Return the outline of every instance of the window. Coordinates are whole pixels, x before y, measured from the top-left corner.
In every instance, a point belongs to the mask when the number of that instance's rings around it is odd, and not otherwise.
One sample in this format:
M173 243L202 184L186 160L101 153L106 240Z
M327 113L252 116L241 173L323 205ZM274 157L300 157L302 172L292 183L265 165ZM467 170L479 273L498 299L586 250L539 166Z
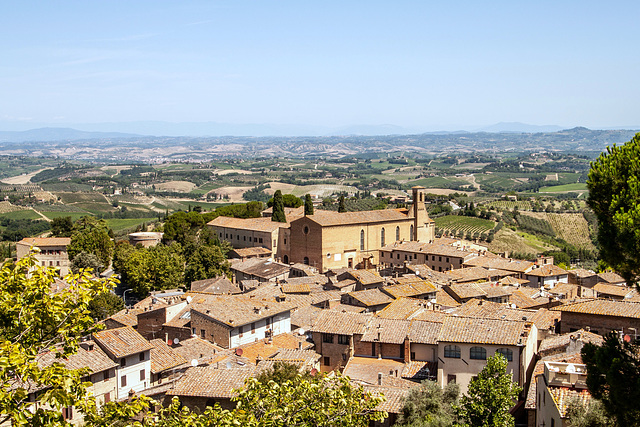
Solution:
M246 236L243 236L243 241L246 241Z
M257 243L258 240L257 237L254 237L254 243Z
M111 397L110 392L108 392L104 394L104 403L107 403L111 401Z
M372 356L376 356L376 343L374 342L372 342L371 349L371 354Z
M410 240L413 241L414 239L414 227L412 224L410 227Z
M461 356L461 351L459 346L455 345L446 345L444 349L444 357L449 358L460 358Z
M277 244L277 242L274 238L273 243L274 248Z
M244 326L240 326L239 329L239 337L242 338L244 333Z
M439 258L438 261L441 262L442 261L442 257L441 256L437 257Z
M436 256L432 255L432 261L435 261L435 257Z
M400 255L399 252L397 255L397 259L400 259Z
M259 238L259 243L263 243L263 238Z
M126 365L126 358L122 358L120 362L121 367L125 367Z
M449 257L446 257L446 263L449 263Z
M383 227L381 230L381 247L385 245L385 230Z
M309 227L305 225L303 231L303 232L305 235L309 233Z
M63 407L62 412L63 418L66 420L72 419L73 417L73 410L71 406L68 407L64 408Z
M323 334L322 338L324 343L333 343L333 334L327 333L323 333Z
M456 375L448 375L447 379L447 383L456 383Z
M483 347L472 347L470 350L470 359L482 360L486 360L486 349Z
M350 336L348 335L338 335L338 344L347 345L349 345L350 341Z
M145 370L143 369L141 370L140 371L140 381L146 380L145 379Z
M139 359L140 361L144 361L145 360L145 356L144 352L143 352L139 354Z
M324 357L323 359L323 363L325 366L329 366L330 364L330 357Z
M502 354L510 363L513 359L513 352L511 349L505 348L500 348L495 352Z
M396 228L396 241L399 241L400 239L400 228L398 225Z
M255 334L256 325L254 321L252 324L251 322L251 333L254 334Z
M107 381L110 377L110 370L107 370L103 372L103 381Z
M361 230L360 235L360 250L363 251L364 251L365 247L365 234L364 230Z
M305 265L309 265L309 259L308 257L304 257L303 262Z
M126 375L123 375L121 378L121 387L126 387L127 383L126 379Z
M202 338L204 339L206 335L205 334L205 330L203 329L201 329L201 338Z

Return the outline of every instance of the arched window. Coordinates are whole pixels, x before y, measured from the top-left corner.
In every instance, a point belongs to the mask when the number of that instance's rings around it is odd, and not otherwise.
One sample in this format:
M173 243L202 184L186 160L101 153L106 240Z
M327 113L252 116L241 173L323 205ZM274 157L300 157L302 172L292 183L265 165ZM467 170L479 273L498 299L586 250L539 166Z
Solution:
M304 263L305 265L309 265L309 259L308 257L304 257Z
M482 360L486 360L486 349L483 347L472 347L470 350L470 359Z
M288 265L289 261L288 255L284 255L283 260L286 265L287 263Z
M446 345L444 348L444 357L449 358L460 358L461 356L461 350L459 346L455 345Z
M381 242L380 244L382 248L385 244L385 230L383 227L381 230L381 236L380 240Z
M505 348L500 348L495 352L502 354L510 363L513 359L513 352L511 349Z
M360 235L360 250L363 251L364 251L365 247L365 234L364 230L361 230Z
M400 241L400 228L398 225L396 228L396 239L394 240L399 241Z
M410 227L410 241L413 241L414 239L414 227L412 224Z

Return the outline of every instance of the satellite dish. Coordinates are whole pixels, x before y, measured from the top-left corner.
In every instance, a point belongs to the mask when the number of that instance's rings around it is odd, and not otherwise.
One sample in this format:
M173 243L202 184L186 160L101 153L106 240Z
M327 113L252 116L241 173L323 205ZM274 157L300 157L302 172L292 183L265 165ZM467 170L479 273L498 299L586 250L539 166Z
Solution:
M304 335L306 331L302 328L299 328L299 335Z
M180 342L179 338L177 337L173 339L173 344L176 345Z
M242 356L243 352L243 349L241 348L237 348L235 352L236 355L238 356Z
M515 303L512 303L511 306L512 309L516 309L517 307Z
M575 365L571 364L569 364L566 369L566 372L571 373L576 373L576 369Z
M416 276L420 276L420 274L419 270L416 270L415 273Z
M630 342L631 340L631 339L630 335L626 334L625 336L624 334L623 340L626 342Z
M191 296L187 296L187 297L186 299L188 304L191 303L192 299L192 298Z
M198 360L196 359L192 359L191 362L191 366L193 367L197 367L198 365Z
M229 361L227 361L226 364L226 368L228 369L232 369L232 363Z

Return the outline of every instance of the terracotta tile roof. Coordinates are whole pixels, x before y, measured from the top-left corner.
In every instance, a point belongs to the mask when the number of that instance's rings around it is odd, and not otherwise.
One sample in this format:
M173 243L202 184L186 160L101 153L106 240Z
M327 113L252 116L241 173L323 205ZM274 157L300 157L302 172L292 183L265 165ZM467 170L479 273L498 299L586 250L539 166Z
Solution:
M191 319L191 307L188 305L185 307L172 318L170 320L163 324L163 326L179 328L185 328L189 326Z
M552 295L557 296L566 297L570 295L577 295L578 289L578 285L571 284L565 283L558 283L552 288L547 291Z
M298 350L301 345L303 349L307 349L313 346L313 344L306 341L306 337L299 336L289 333L282 333L274 336L271 340L263 339L253 343L247 344L237 347L236 353L247 359L252 363L255 363L258 358L267 359L275 355L280 351L284 349L293 349ZM241 354L238 353L237 348L242 350Z
M404 378L410 379L415 381L419 381L427 379L432 379L437 377L437 362L419 361L414 360L407 364L402 376Z
M435 293L437 289L435 285L420 279L418 279L409 283L393 285L384 286L381 290L395 298L404 297L410 297L432 293Z
M300 307L291 313L291 324L292 328L301 328L305 330L309 330L316 321L322 309L314 306L308 306Z
M589 314L607 316L615 316L631 318L640 318L640 303L636 302L615 301L600 299L593 300L590 300L567 304L555 307L552 310L564 312L568 312Z
M482 300L472 299L461 306L455 309L454 313L460 316L493 319L519 321L525 321L533 322L538 329L547 329L554 324L559 317L557 312L552 312L546 309L532 310L513 308L509 305Z
M445 291L441 289L439 289L436 294L436 304L437 304L443 307L457 307L461 305Z
M417 318L422 312L429 318L421 320L442 321L446 315L441 312L432 310L428 301L413 298L401 297L392 302L382 310L375 314L378 317L392 319L409 319L409 320Z
M322 356L314 350L306 349L307 350L289 349L281 349L269 359L275 361L291 362L295 361L302 362L302 364L309 366L318 363Z
M477 253L466 250L463 248L445 244L431 243L426 243L414 241L410 241L408 242L395 242L382 248L383 251L398 251L416 253L421 253L430 255L443 256L457 258L465 258L473 256Z
M378 384L378 373L381 373L385 376L393 376L398 378L402 378L402 374L405 368L405 363L390 359L382 359L366 357L351 357L344 369L343 374L349 377L353 380L363 381L369 384Z
M616 285L609 284L604 282L595 284L592 289L594 289L600 295L608 295L617 296L623 298L627 296L627 295L631 293L632 289L626 286Z
M151 372L155 374L180 365L187 363L187 360L178 354L161 339L152 339L150 342L153 347L150 352Z
M403 388L389 387L370 385L365 385L364 387L365 391L375 394L384 394L385 400L376 407L377 410L384 411L388 413L397 414L401 413L404 405L404 401L410 390L409 388Z
M313 215L309 215L304 217L322 226L335 226L357 224L375 223L397 221L407 220L409 218L405 210L390 209L366 211L337 213L339 212L322 210L316 209Z
M250 218L236 218L220 216L207 223L208 226L226 228L264 232L272 232L281 227L285 228L289 228L289 222L285 223L274 221L272 221L270 217Z
M147 340L131 327L124 327L122 328L112 329L100 331L93 334L94 339L107 353L116 358L121 358L148 350L151 350L153 347Z
M85 344L93 345L91 351L79 346L77 353L69 355L66 359L56 358L55 351L47 351L39 354L36 358L37 363L42 367L49 366L54 363L61 363L68 369L74 370L84 368L89 368L94 373L98 373L120 365L115 362L97 345L90 341Z
M580 402L585 407L589 405L591 398L591 396L588 390L579 390L562 387L549 387L548 390L562 418L566 417L567 406L570 401L575 398L578 398Z
M544 357L540 360L537 361L532 374L529 389L527 394L525 408L528 409L536 409L536 402L537 386L536 377L540 375L544 374L544 361L556 361L567 363L574 363L581 364L583 363L580 352L569 354L560 354Z
M508 259L508 258L482 256L478 256L464 262L464 266L477 266L492 269L497 269L522 273L525 273L534 267L534 263L529 261Z
M444 273L435 271L425 264L410 264L405 266L405 269L412 272L420 277L430 281L436 284L446 284L450 278Z
M509 301L510 304L515 304L516 307L521 308L527 308L539 305L539 302L528 296L523 292L519 289L513 291L510 296Z
M439 342L471 343L503 345L515 345L524 344L524 340L521 339L528 331L523 321L513 321L489 319L449 316L444 322L438 338Z
M367 342L378 342L394 344L403 344L405 339L409 334L409 327L411 322L407 320L403 320L389 319L374 317L368 323L366 331L360 341Z
M332 282L332 286L340 289L350 286L352 286L356 284L356 280L346 279L333 283Z
M305 283L310 285L315 292L316 286L318 290L322 290L322 285L327 284L329 280L326 276L322 275L309 275L311 276L297 277L290 276L285 279L284 278L284 282L290 284L300 284Z
M596 276L596 273L594 271L580 268L575 268L577 269L569 270L567 272L570 276L574 276L578 278L585 278L589 277Z
M412 320L409 329L408 335L411 342L426 344L437 344L438 337L442 328L442 322L433 322L417 320Z
M224 276L196 281L191 282L190 287L191 291L215 294L237 294L241 293L241 289Z
M328 309L321 311L315 323L310 329L311 332L329 333L347 335L364 334L366 326L372 316L371 314L362 313L342 312Z
M183 396L193 396L215 398L230 398L236 395L234 391L244 386L245 380L252 376L254 369L253 367L226 369L217 369L212 366L206 366L202 367L191 367L185 373L184 377L177 381L174 388L166 394L168 395Z
M174 352L186 360L191 361L195 359L201 361L210 360L218 353L225 350L221 347L216 345L206 340L196 337L192 337L188 339L180 341L178 345L172 348Z
M30 246L35 246L41 248L52 246L68 246L71 242L71 238L63 237L36 238L29 237L30 238L25 238L17 243L20 244Z
M111 316L107 320L111 320L120 324L123 326L127 326L136 327L138 322L137 317L138 314L145 311L142 309L124 309Z
M268 280L284 274L288 273L290 269L288 265L279 263L262 258L251 258L243 261L239 260L231 263L231 270L239 271L245 274Z
M481 287L474 283L455 283L448 286L448 287L459 299L463 300L469 298L485 297L487 294Z
M489 283L481 283L477 285L486 292L486 298L490 299L492 298L507 297L511 295L516 288L509 286L504 286L491 282Z
M363 285L367 285L381 283L385 280L374 270L362 270L349 270L347 273L355 280Z
M555 349L560 350L561 353L565 353L565 350L569 344L579 336L583 342L589 342L600 346L604 340L602 336L591 332L580 329L580 330L559 335L551 335L542 340L539 346L538 351L539 353L548 352Z
M516 278L512 276L507 276L502 278L497 282L500 284L505 286L510 285L520 285L525 284L530 282L528 280Z
M231 250L231 253L236 255L241 258L248 257L264 256L268 256L272 254L271 250L264 247L249 247L245 248L235 248Z
M567 271L559 267L552 264L548 264L532 270L526 273L527 276L542 277L548 277L557 276L568 275Z
M311 286L307 283L283 283L280 285L283 293L311 293Z
M391 297L377 288L363 290L359 291L355 291L348 293L349 296L363 304L363 305L368 307L391 303L394 300Z
M293 308L293 304L286 302L280 303L268 301L268 302L255 298L250 298L243 295L209 295L188 293L187 295L192 296L192 300L190 305L192 312L191 316L193 316L193 311L215 320L232 328L247 324L282 313L288 312Z
M493 280L511 275L514 273L503 270L491 270L481 267L467 267L465 268L455 269L444 272L450 279L460 283L466 282L488 281Z
M614 272L609 271L607 272L599 273L598 276L599 280L604 281L602 282L617 284L626 283L625 279L621 276L618 274Z

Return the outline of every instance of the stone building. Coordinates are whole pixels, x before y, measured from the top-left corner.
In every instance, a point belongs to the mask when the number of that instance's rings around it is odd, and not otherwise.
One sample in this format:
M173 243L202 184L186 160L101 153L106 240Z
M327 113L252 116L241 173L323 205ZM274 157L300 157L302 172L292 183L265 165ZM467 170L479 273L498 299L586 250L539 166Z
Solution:
M52 237L48 238L25 238L16 243L17 258L19 259L29 254L32 247L36 247L40 249L39 253L34 255L39 264L44 267L53 267L58 269L61 277L66 276L70 271L70 263L67 251L67 246L71 243L71 238Z

